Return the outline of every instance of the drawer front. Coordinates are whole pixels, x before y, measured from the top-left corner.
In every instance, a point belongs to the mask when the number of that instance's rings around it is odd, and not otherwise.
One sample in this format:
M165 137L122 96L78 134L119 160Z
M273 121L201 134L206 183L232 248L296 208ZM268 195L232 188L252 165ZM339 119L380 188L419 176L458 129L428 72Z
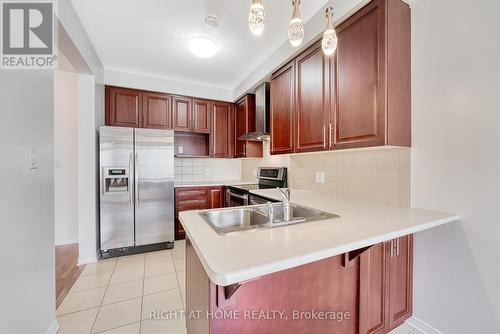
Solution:
M210 206L209 199L205 197L206 198L186 198L178 199L176 207L178 212L181 211L200 209L208 209Z

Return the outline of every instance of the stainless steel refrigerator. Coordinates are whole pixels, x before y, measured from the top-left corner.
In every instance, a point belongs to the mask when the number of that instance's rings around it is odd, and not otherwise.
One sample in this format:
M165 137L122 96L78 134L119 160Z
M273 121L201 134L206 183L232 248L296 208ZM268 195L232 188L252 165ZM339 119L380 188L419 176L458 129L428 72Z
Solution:
M170 130L137 129L117 127L101 126L99 135L100 157L100 242L101 255L103 258L173 247L174 233L174 132Z

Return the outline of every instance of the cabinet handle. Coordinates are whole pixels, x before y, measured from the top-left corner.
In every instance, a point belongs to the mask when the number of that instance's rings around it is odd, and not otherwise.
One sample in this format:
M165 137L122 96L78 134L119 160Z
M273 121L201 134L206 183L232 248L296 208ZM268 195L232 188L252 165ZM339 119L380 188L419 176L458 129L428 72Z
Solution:
M330 122L329 127L329 148L333 147L332 146L333 130L332 124Z
M186 200L182 201L179 201L179 204L182 205L197 203L203 204L206 203L206 200Z
M246 156L246 143L244 143L243 146L243 155Z
M326 125L323 125L323 147L326 148Z
M394 256L394 240L391 240L390 245L390 258L393 258Z
M396 256L399 256L400 254L400 238L397 238L396 241Z

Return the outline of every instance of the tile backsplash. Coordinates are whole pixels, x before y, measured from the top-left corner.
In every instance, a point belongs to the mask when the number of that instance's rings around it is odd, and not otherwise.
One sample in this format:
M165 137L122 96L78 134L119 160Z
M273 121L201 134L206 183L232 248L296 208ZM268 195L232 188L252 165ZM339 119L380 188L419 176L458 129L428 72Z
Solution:
M242 179L255 178L255 171L260 166L281 166L288 167L289 183L290 188L309 190L335 195L399 206L409 206L410 200L410 148L393 148L385 147L361 150L333 151L308 154L300 154L280 156L269 156L269 144L264 146L264 159L242 159Z
M223 181L241 180L242 162L240 159L228 159L206 158L175 158L175 182L182 182L213 181L218 181L225 180Z

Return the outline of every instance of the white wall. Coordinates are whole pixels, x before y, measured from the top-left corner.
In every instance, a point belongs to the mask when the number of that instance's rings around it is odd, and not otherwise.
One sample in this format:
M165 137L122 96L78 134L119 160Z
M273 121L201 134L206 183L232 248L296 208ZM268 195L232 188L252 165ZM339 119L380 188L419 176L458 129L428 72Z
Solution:
M97 172L96 167L97 154L96 133L96 84L94 76L83 74L78 74L78 159L79 163L78 168L78 193L79 247L79 264L95 262L97 259L97 253L98 249L97 240L98 223L97 219L97 201L96 197L98 196L96 185Z
M499 215L500 193L500 141L498 137L500 122L500 23L498 17L500 2L493 0L474 1L466 0L414 0L412 4L412 112L413 116L412 183L412 206L429 208L459 213L463 218L461 223L418 234L415 239L414 300L414 316L446 334L500 333L500 264L500 230Z
M56 245L74 243L78 243L78 131L77 108L77 91L78 79L76 73L65 71L54 71L54 150L56 163L55 168L55 241Z
M195 97L219 100L233 102L233 91L230 89L208 86L195 83L176 81L163 77L112 69L104 69L104 81L106 85L112 85L116 86L154 91L191 96Z
M55 321L54 197L53 98L53 72L46 70L0 70L0 153L2 157L0 167L1 182L0 191L0 207L2 234L0 245L0 259L3 267L0 282L0 293L2 300L0 311L0 333L19 334L45 334ZM36 169L29 169L29 146L38 147L40 167Z

